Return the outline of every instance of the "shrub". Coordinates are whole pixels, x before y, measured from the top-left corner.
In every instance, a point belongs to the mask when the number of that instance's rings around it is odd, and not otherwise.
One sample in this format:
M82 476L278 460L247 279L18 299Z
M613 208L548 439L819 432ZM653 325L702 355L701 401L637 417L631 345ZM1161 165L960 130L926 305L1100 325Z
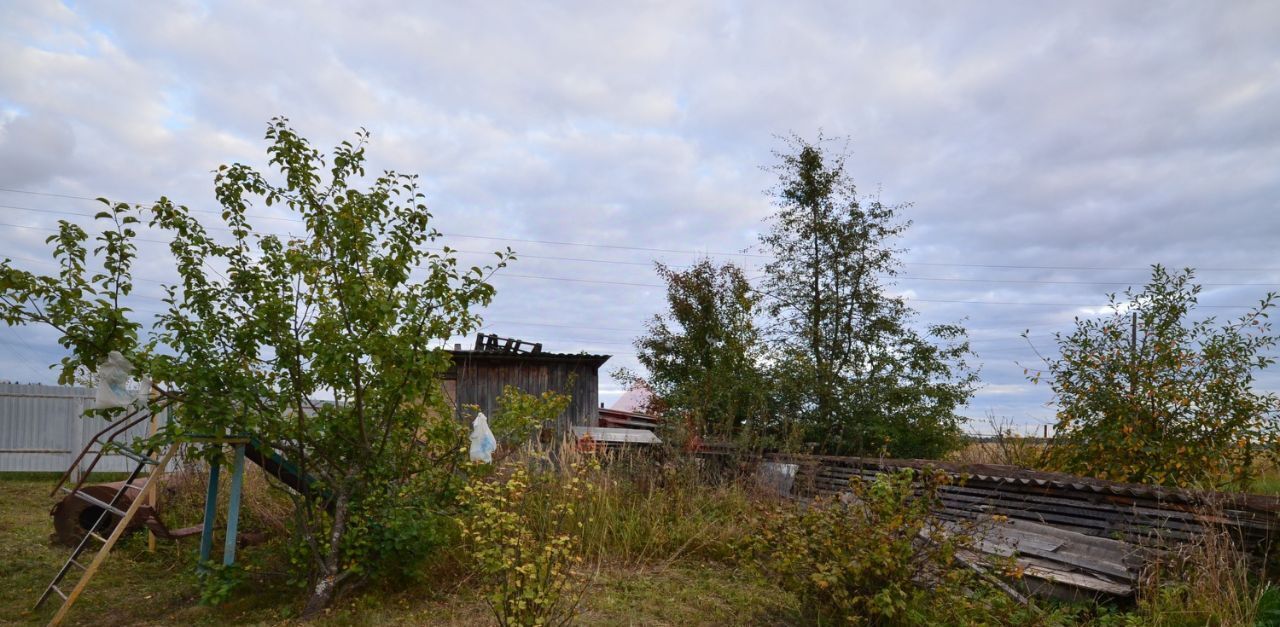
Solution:
M1276 294L1267 294L1256 307L1232 322L1199 316L1195 310L1201 289L1191 269L1173 273L1156 264L1149 285L1110 296L1111 316L1079 319L1071 334L1055 334L1060 356L1046 362L1045 368L1028 374L1032 381L1048 380L1058 407L1055 443L1049 460L1058 470L1116 481L1190 487L1248 487L1280 447L1280 395L1263 390L1257 378L1276 361L1269 355L1280 340L1269 322L1269 312L1276 304Z
M1033 624L1051 620L1034 606L1018 606L954 560L969 542L964 534L947 532L929 512L937 502L938 488L948 480L942 475L927 472L918 477L912 470L881 475L873 482L853 481L851 495L839 500L818 500L806 506L779 506L762 518L759 532L748 544L762 574L798 595L819 621L877 624Z
M538 395L532 394L507 384L496 400L496 410L489 420L490 427L501 448L501 453L494 459L499 461L506 456L522 450L528 453L542 454L545 446L554 443L551 434L556 420L572 403L572 396L552 390L547 390ZM565 386L571 388L577 376L571 374ZM479 407L471 406L473 412L479 413Z
M431 557L448 547L456 545L457 528L447 511L454 506L457 485L443 486L431 485L433 476L418 475L398 481L388 480L374 487L354 510L345 553L351 561L351 571L364 576L384 577L394 581L418 579Z
M554 472L533 475L519 467L505 478L494 481L476 481L464 488L462 499L466 512L461 522L463 539L470 550L476 570L484 579L488 590L485 599L500 625L565 625L575 616L585 578L573 568L581 563L581 525L576 516L576 505L591 489L583 478L584 466L573 466L565 478Z

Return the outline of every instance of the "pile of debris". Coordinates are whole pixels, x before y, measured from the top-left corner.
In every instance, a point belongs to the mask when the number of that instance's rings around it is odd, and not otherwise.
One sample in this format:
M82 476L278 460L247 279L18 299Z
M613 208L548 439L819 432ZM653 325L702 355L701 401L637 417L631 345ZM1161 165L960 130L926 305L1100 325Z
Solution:
M765 455L771 466L783 466L793 478L787 490L791 497L804 498L848 492L851 479L873 479L876 475L906 468L931 468L951 476L951 484L940 489L941 510L937 513L948 525L974 533L975 549L989 555L1013 557L1025 573L1025 580L1032 593L1069 597L1092 596L1127 597L1134 593L1142 568L1153 558L1214 530L1227 530L1243 550L1260 562L1267 557L1280 529L1280 498L1248 494L1201 492L1104 481L1057 473L1035 471L1009 466L956 464L936 461L792 455Z

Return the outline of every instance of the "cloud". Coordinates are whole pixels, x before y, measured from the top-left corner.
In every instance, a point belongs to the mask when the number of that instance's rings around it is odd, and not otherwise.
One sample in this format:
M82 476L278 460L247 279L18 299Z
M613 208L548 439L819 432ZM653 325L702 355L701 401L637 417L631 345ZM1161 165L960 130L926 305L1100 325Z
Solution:
M509 244L525 255L509 273L646 285L658 282L647 262L689 263L695 255L465 238L458 235L733 253L752 247L769 211L767 165L782 133L850 135L850 167L862 191L912 204L899 292L911 295L921 324L966 320L982 358L985 387L968 410L976 417L990 410L1027 423L1051 417L1046 388L1027 385L1021 372L1037 355L1018 335L1028 328L1037 350L1052 352L1051 336L1106 302L1106 294L1143 281L1148 263L1200 266L1206 283L1280 283L1270 258L1279 234L1280 173L1280 11L1274 3L1076 3L1052 6L1013 2L961 6L933 2L789 5L763 3L525 4L492 8L461 5L199 2L117 4L17 2L0 9L0 188L145 201L165 194L200 208L212 206L211 169L235 160L263 167L262 132L271 115L285 114L321 147L332 146L362 126L372 130L371 165L420 173L439 227L470 262ZM614 352L617 365L635 365L627 343L663 303L661 288L501 276L489 331L541 340L551 349ZM16 255L38 259L44 234L64 215L2 208L4 245ZM70 199L0 192L0 204L50 211L90 211L93 205ZM1206 287L1204 304L1248 304L1271 286ZM0 365L0 379L35 376L12 359ZM45 342L22 350L53 362L58 349ZM755 271L762 259L724 255ZM163 263L145 268L149 279L164 279ZM0 342L16 343L17 333L0 329ZM283 230L289 223L266 220L261 228Z
M69 124L62 118L43 114L31 115L16 114L0 126L0 185L11 186L26 184L44 185L52 178L71 174L65 169L75 148L75 136Z

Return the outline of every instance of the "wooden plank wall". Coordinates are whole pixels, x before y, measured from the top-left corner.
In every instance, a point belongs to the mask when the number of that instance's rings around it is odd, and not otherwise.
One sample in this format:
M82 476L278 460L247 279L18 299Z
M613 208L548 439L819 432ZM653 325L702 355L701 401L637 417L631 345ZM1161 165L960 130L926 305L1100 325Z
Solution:
M1156 550L1194 540L1212 529L1227 528L1246 550L1262 559L1271 554L1276 539L1280 537L1280 500L1274 497L1186 491L1148 486L1122 484L1008 467L982 466L968 467L929 461L778 455L773 460L799 464L796 493L808 496L837 494L848 490L850 478L873 479L876 475L904 468L933 467L957 479L956 483L940 489L942 516L957 519L994 514L1040 523L1096 537L1116 539Z
M599 401L597 367L588 363L561 361L541 361L537 362L470 360L458 360L457 369L456 397L460 418L466 413L462 408L468 405L477 405L487 415L492 416L497 408L497 400L506 385L510 385L532 394L539 394L549 390L572 395L571 405L557 418L557 432L567 432L570 425L591 426L596 424Z

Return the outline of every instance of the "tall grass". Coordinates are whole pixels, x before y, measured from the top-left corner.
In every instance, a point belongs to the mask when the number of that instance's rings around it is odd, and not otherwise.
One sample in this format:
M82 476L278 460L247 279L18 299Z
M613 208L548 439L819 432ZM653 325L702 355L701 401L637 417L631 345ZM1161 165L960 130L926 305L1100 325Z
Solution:
M1013 427L1012 422L988 415L987 421L993 435L986 441L974 442L949 454L946 460L966 464L983 464L1016 466L1022 468L1041 469L1046 468L1051 441L1022 433Z
M729 560L733 558L737 541L749 532L751 514L759 509L761 500L771 498L746 480L727 480L707 470L695 457L677 455L654 455L644 451L582 453L568 445L557 459L555 471L566 477L573 467L582 468L581 458L590 455L600 457L600 463L588 478L593 487L576 507L584 555L588 560L624 566L667 565L680 559Z
M1274 606L1280 591L1254 579L1247 554L1242 551L1225 529L1210 529L1189 543L1182 545L1154 563L1144 575L1139 595L1138 611L1142 624L1166 626L1216 625L1226 627L1276 624L1280 616L1263 616L1266 606Z
M270 535L283 535L287 530L293 506L287 495L271 486L269 477L259 466L246 464L242 483L239 527L243 532ZM172 529L200 524L203 520L205 504L209 481L209 467L205 462L191 461L164 477L159 500L162 520ZM219 483L218 503L215 526L225 529L230 493L230 473L224 467Z

